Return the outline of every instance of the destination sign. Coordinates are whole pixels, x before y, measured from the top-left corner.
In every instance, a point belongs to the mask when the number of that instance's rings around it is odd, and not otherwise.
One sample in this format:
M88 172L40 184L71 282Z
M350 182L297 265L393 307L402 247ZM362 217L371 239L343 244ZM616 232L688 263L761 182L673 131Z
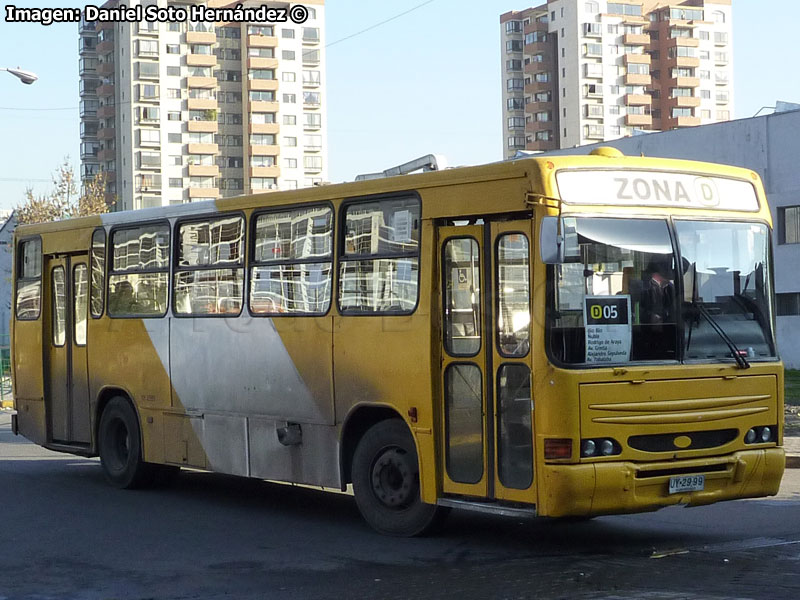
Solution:
M560 170L556 175L560 197L564 203L571 204L645 206L742 211L759 211L759 205L754 185L749 181L709 176L699 176L695 174L638 170Z
M586 355L586 363L617 363L629 361L632 337L630 296L625 295L617 296L585 296L584 309Z

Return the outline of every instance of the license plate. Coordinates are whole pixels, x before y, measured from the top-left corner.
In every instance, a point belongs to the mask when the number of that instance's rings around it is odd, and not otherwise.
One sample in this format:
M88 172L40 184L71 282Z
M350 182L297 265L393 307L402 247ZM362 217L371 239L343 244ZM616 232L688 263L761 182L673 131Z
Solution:
M669 494L704 490L705 479L705 475L693 475L689 476L681 476L671 477L669 481Z

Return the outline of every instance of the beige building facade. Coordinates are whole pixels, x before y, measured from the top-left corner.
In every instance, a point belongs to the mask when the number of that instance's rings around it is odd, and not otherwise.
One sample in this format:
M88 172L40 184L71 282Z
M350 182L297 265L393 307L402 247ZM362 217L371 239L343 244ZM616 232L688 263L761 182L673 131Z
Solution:
M84 181L103 170L107 176L107 194L117 199L117 211L199 201L279 189L309 187L327 179L324 32L324 5L322 0L303 1L308 16L304 22L215 22L186 20L178 22L81 22L79 28L81 174ZM238 4L219 0L171 2L130 0L125 5L188 8L200 4L215 8L234 7ZM242 6L258 8L262 3L246 0ZM294 5L277 2L268 6L290 8ZM118 6L114 0L103 7Z
M519 150L544 151L630 136L639 131L659 131L729 120L733 114L732 19L731 0L691 0L660 2L653 0L548 0L547 4L501 15L501 60L503 95L503 156L511 157Z

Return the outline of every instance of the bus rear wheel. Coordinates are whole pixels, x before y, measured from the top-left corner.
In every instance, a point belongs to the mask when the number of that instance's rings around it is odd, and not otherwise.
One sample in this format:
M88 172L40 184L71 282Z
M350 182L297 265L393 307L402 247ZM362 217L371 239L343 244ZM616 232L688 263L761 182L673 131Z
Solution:
M142 460L141 439L137 416L130 402L124 397L118 396L111 399L103 410L98 430L98 449L105 477L108 482L115 487L123 489L130 489L149 486L153 483L157 472L157 465L146 463Z
M378 532L389 535L407 537L426 534L440 525L447 513L446 509L421 502L420 493L418 459L413 439L405 423L398 419L389 419L376 424L367 431L357 445L352 462L352 481L356 502L363 517Z

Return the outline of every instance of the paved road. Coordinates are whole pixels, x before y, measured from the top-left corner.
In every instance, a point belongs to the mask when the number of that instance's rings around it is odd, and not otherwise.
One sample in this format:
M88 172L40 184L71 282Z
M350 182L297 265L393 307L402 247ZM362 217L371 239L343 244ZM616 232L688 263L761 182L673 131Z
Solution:
M0 599L72 600L318 598L342 600L353 598L529 598L632 599L797 598L800 594L800 470L790 471L779 500L740 501L693 509L669 508L654 514L599 518L582 524L542 520L527 522L455 512L441 536L423 539L394 539L376 535L361 522L352 498L314 490L194 472L185 474L169 489L142 492L113 490L104 483L98 462L46 451L10 434L7 414L0 415Z

